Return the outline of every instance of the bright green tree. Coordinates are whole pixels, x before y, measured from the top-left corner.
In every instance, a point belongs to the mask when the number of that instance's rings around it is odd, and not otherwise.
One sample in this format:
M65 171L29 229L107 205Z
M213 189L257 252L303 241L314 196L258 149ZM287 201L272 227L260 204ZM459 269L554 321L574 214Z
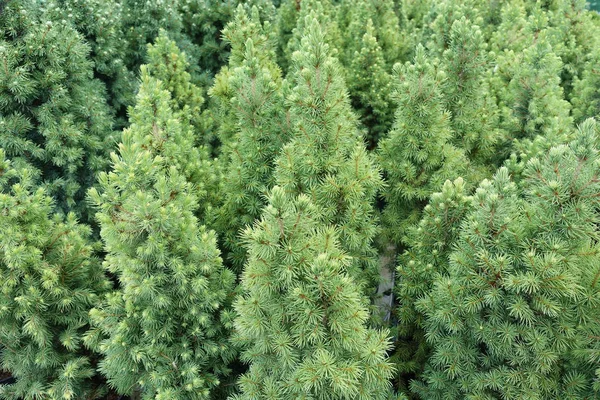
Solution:
M415 308L415 300L427 294L431 289L434 281L439 276L447 275L447 258L454 248L462 221L472 206L472 197L467 194L468 188L462 178L457 178L454 182L446 181L441 191L431 195L428 205L424 209L420 222L408 229L405 242L406 250L399 258L396 278L397 284L395 289L397 306L395 313L398 324L394 355L391 359L397 368L398 375L396 385L401 389L407 390L410 378L421 374L430 355L430 347L426 342L423 322L424 316Z
M272 68L271 60L262 60L257 53L261 49L255 49L252 38L246 41L246 55L242 65L233 71L231 83L236 93L231 102L231 106L235 111L238 123L238 131L234 137L235 144L226 150L229 161L226 168L222 190L226 194L223 204L218 211L215 228L223 237L223 242L234 267L240 272L246 258L245 248L241 245L240 234L244 227L252 224L266 204L266 195L274 184L273 172L276 158L279 152L290 136L290 126L289 117L284 101L284 91L281 86L282 80L278 75L272 76L279 70Z
M135 109L131 111L131 126L123 132L123 141L119 147L119 155L113 155L113 172L100 175L100 191L92 190L91 197L99 210L97 217L101 225L101 234L107 254L104 267L119 280L119 289L109 294L91 313L94 328L86 338L88 345L104 354L98 368L108 379L109 384L120 393L129 394L140 392L143 399L208 399L223 377L228 373L228 364L236 354L227 339L231 316L227 308L234 278L231 272L223 268L214 233L199 225L194 213L199 206L195 185L186 179L193 148L193 137L172 110L169 92L164 90L161 82L149 76L146 68L142 68L142 82Z
M138 65L129 65L127 57L127 41L123 39L123 20L124 14L123 0L57 0L43 1L37 0L38 6L46 9L51 21L55 22L65 20L70 22L84 38L90 47L90 57L93 62L94 74L106 84L109 103L116 118L116 126L121 127L127 124L126 107L133 104L137 85L136 76Z
M454 135L454 145L463 148L470 158L479 168L483 169L481 179L475 179L479 181L487 176L485 169L495 155L496 146L502 142L503 133L498 126L498 110L494 99L488 94L489 90L486 84L486 76L489 60L483 35L479 27L464 17L454 22L451 27L448 48L442 55L442 68L447 75L442 90L447 108L451 115L451 125Z
M587 118L593 117L600 118L600 45L591 53L580 78L575 78L572 102L573 108L573 117L577 123Z
M473 208L462 221L454 249L440 269L448 272L435 275L431 290L416 300L417 310L424 315L423 325L433 351L421 382L415 382L413 389L426 399L469 398L501 399L596 398L599 394L592 385L596 366L580 353L595 346L600 325L595 316L600 310L600 289L597 284L599 269L598 224L599 158L595 123L591 121L582 125L577 139L569 144L554 147L542 157L529 160L518 186L512 182L506 168L500 169L493 179L482 183L474 196Z
M372 157L366 152L362 137L357 130L357 120L350 106L341 69L336 59L331 56L322 30L315 17L307 17L304 25L306 29L300 50L294 53L292 76L295 86L288 98L290 105L290 118L292 122L292 139L281 151L275 172L276 182L287 192L295 195L306 194L323 210L323 223L335 225L338 230L341 246L352 258L351 274L358 282L365 281L369 287L378 273L377 256L373 241L378 231L378 226L374 219L374 203L376 192L382 187L382 179Z
M268 69L274 84L281 85L281 73L275 61L276 57L274 51L275 43L271 24L267 21L261 22L260 15L258 7L253 7L250 12L240 5L235 12L234 17L227 25L223 31L223 39L231 47L231 51L227 66L223 66L215 78L215 82L208 92L213 101L212 109L216 119L220 121L217 134L220 147L214 154L224 154L222 161L225 168L229 161L229 154L237 145L235 137L239 129L237 111L232 101L238 91L232 86L235 79L233 75L235 70L243 65L247 55L246 46L247 40L251 39L256 50L255 55L260 66Z
M498 60L499 69L497 78L502 79L511 78L499 95L499 104L501 111L501 126L507 131L509 142L508 151L522 151L538 134L546 139L548 149L554 144L566 143L573 130L573 123L570 113L570 104L564 99L563 90L560 84L560 76L562 65L560 58L552 51L552 47L543 38L547 31L541 31L537 41L518 55L511 51L504 53Z
M104 86L99 80L92 78L93 66L88 57L90 50L81 37L66 21L53 22L36 7L35 1L10 1L4 4L0 19L0 62L3 66L0 70L0 144L9 159L28 163L41 172L41 182L55 201L56 207L63 212L75 211L83 218L87 218L87 209L84 200L85 192L95 181L97 173L107 166L106 157L115 139L112 130L112 121L105 97Z
M249 257L242 277L241 294L235 305L238 315L235 321L237 339L246 346L241 358L250 364L250 369L239 381L241 394L232 398L237 400L264 399L294 400L301 399L354 399L358 400L387 399L390 393L389 379L394 370L386 359L386 352L390 347L387 332L366 328L369 316L365 297L348 270L353 261L342 249L335 227L322 224L321 209L304 194L295 196L276 186L259 222L245 231Z
M426 56L424 46L418 45L413 63L407 63L403 66L399 65L395 68L396 89L394 94L397 105L394 124L388 136L380 142L379 161L385 175L387 185L382 193L386 203L382 216L386 237L396 244L402 243L407 228L419 220L420 214L428 199L442 184L445 180L455 178L467 171L467 160L462 150L454 147L451 142L450 116L443 106L442 90L444 82L444 73L434 67L434 63Z
M370 148L374 148L380 137L389 131L393 120L392 104L390 96L391 92L391 77L388 72L382 49L378 43L372 20L365 21L366 31L358 42L359 47L352 55L349 67L347 69L347 77L348 87L354 108L359 113L361 121L368 129L367 141Z
M0 149L0 239L0 273L2 277L0 284L0 368L12 374L16 379L16 384L0 386L0 398L14 400L96 398L98 394L91 378L95 375L91 355L83 348L82 337L89 325L88 311L98 302L101 295L110 288L110 284L103 274L90 239L90 228L77 222L72 212L65 218L55 213L52 199L44 189L37 187L36 177L37 171L16 164L12 165L5 159L4 151Z
M162 30L154 44L148 45L146 69L149 75L162 82L162 87L169 92L171 108L181 123L182 129L187 131L183 134L192 141L190 147L182 151L188 158L185 169L185 178L196 186L196 193L200 206L195 214L200 218L206 218L207 214L211 214L213 206L219 204L221 172L216 163L210 156L211 138L208 132L212 129L211 125L212 121L208 111L203 108L204 99L202 95L202 89L193 83L189 72L190 66L186 56L167 35L166 31Z

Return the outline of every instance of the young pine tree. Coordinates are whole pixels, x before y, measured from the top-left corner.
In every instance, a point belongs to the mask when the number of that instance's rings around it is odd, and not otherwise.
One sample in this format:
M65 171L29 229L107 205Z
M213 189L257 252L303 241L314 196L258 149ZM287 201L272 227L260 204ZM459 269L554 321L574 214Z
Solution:
M251 38L246 41L246 54L241 66L234 70L231 77L231 84L236 93L230 102L238 121L238 131L234 138L236 144L227 149L228 162L222 190L225 195L224 201L218 212L215 228L223 237L223 243L228 252L228 256L236 270L240 271L246 259L246 250L241 244L240 235L244 227L252 224L266 204L266 195L274 184L273 172L276 158L284 144L288 141L290 134L289 116L284 101L284 91L280 77L271 73L280 71L269 67L273 65L271 60L261 60Z
M107 295L103 303L90 312L94 328L87 337L87 344L104 354L99 369L119 393L130 394L140 391L143 399L208 399L228 370L227 365L235 354L227 339L231 316L226 306L231 293L234 277L231 272L223 268L214 233L199 225L194 213L199 206L195 186L185 178L193 146L193 138L172 111L169 93L163 89L161 82L149 76L146 69L142 67L142 82L135 109L131 110L131 127L124 131L119 156L113 155L113 171L100 177L100 191L92 190L90 196L99 209L97 217L101 225L101 234L107 254L103 265L119 280L119 289Z
M391 77L387 70L382 50L377 41L372 20L368 19L366 23L366 31L359 42L359 49L353 53L347 71L347 77L348 87L354 108L359 113L361 121L367 128L368 132L367 138L369 147L374 148L380 138L390 129L393 118L390 95L391 91Z
M115 140L112 130L112 121L106 101L102 82L92 78L92 64L88 57L90 50L81 37L66 21L53 22L37 8L37 1L9 1L4 4L0 17L0 129L0 145L8 157L16 162L24 161L41 172L41 182L54 199L56 207L63 212L76 211L79 216L87 218L87 210L84 200L85 192L95 181L97 173L106 167L107 153Z
M489 90L486 84L486 74L488 67L488 57L483 35L480 29L470 21L463 17L453 23L450 31L449 46L442 56L442 66L447 78L444 83L442 91L447 108L451 115L451 127L454 133L454 145L463 148L475 165L481 170L481 177L475 177L474 181L478 182L487 177L489 167L495 154L495 147L502 142L504 134L498 127L498 110L494 99L488 94Z
M237 112L232 100L236 95L236 90L232 84L234 79L233 75L236 68L242 67L247 54L246 45L248 39L252 39L253 46L256 50L254 54L261 68L266 68L277 86L281 85L281 73L275 61L274 43L272 28L269 21L261 22L258 7L253 7L250 13L241 5L239 5L232 20L228 23L223 32L224 41L230 45L231 49L229 60L227 65L221 68L209 93L213 101L214 117L220 121L217 134L220 147L218 151L212 152L216 154L225 154L221 161L226 165L229 161L228 153L235 148L236 144L235 136L239 130Z
M573 111L573 117L576 122L580 122L587 118L595 117L600 119L600 45L592 51L580 77L575 79L572 99Z
M124 33L123 28L123 1L119 0L51 0L49 1L37 1L36 4L46 9L51 21L68 20L83 37L90 47L90 57L93 62L94 75L105 83L107 91L109 103L116 118L115 125L120 128L127 124L126 110L129 105L133 104L137 84L135 76L138 66L127 65L127 41L123 40Z
M242 278L241 293L235 305L238 315L235 321L237 339L246 345L241 359L250 363L250 369L239 381L241 392L234 400L266 399L293 400L303 399L340 400L361 400L388 399L390 393L389 380L394 370L386 359L386 351L390 348L386 332L367 328L368 319L367 300L348 271L352 259L342 250L334 227L322 224L321 209L304 194L297 196L289 194L281 188L275 187L269 196L269 205L264 209L262 219L245 232L249 256Z
M433 66L433 62L426 57L424 46L418 45L414 62L395 67L396 83L395 99L398 105L395 116L395 122L388 136L380 142L379 159L387 181L383 194L386 203L382 216L386 236L396 244L402 243L407 228L419 220L421 211L429 197L440 187L445 180L459 176L466 170L467 159L461 149L457 149L451 144L452 134L450 127L450 116L443 108L442 90L444 78L444 74Z
M174 113L181 123L182 129L186 131L184 135L192 141L189 148L182 149L181 153L186 153L185 172L186 179L196 185L196 192L200 206L196 212L196 216L203 218L210 214L213 206L219 203L221 172L219 168L215 166L215 161L210 159L210 135L206 135L210 128L211 119L207 111L203 109L204 99L202 95L202 89L193 83L189 72L190 66L185 53L181 52L174 41L168 38L166 31L162 30L154 44L149 44L147 52L148 63L145 68L150 76L161 81L163 87L170 93L170 106Z
M10 164L5 158L4 150L0 150L0 252L0 368L12 374L16 379L16 384L0 386L0 398L9 400L28 399L94 399L98 394L90 379L95 374L90 353L83 348L82 337L89 325L88 311L98 302L101 295L110 288L110 284L103 274L95 257L89 227L79 224L72 212L65 218L54 213L53 199L33 180L37 172L29 168Z
M600 250L598 246L598 158L594 122L582 125L577 140L568 145L555 146L541 158L532 159L527 165L523 179L518 186L511 182L506 168L501 168L492 181L483 181L474 197L474 208L463 220L454 251L447 257L446 274L437 275L429 292L416 301L417 310L423 314L426 337L433 349L421 382L415 383L414 389L424 398L546 399L550 398L573 399L597 398L599 394L592 385L596 367L582 353L596 345L599 322L594 316L600 311L598 279Z
M517 151L522 152L538 134L546 139L547 150L553 145L567 142L573 131L573 122L570 113L570 104L564 99L563 90L560 84L560 76L562 65L560 58L553 52L552 48L544 38L547 31L542 31L534 44L526 49L518 56L511 51L503 53L499 58L498 63L499 67L498 78L507 72L510 77L510 81L499 94L499 104L501 111L501 125L507 131L510 147L505 152Z
M373 160L367 152L356 126L356 116L352 113L340 67L336 59L331 56L322 30L315 17L307 17L304 25L306 30L300 50L294 53L292 75L295 86L288 98L293 132L293 138L281 151L275 172L276 183L288 193L296 195L305 194L321 209L324 223L334 225L339 231L339 237L342 248L353 260L349 272L358 281L371 286L378 272L377 256L372 242L379 229L374 219L374 203L376 192L382 187L382 180Z
M405 245L407 250L400 256L396 276L397 285L395 289L397 306L395 313L398 323L398 334L396 339L394 355L391 359L397 368L397 386L401 389L407 389L411 377L420 376L430 355L430 348L426 342L423 322L424 316L415 308L415 300L425 295L431 290L434 280L439 276L447 275L447 258L454 248L460 227L465 215L472 208L472 197L467 195L467 187L462 178L457 178L454 182L446 181L442 187L442 191L432 194L428 205L424 208L422 217L418 224L410 227L407 232Z

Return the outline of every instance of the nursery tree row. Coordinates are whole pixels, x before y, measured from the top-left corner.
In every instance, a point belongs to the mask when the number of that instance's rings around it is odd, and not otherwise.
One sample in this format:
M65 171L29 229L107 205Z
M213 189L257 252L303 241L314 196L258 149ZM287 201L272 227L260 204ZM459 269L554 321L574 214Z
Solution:
M132 399L189 400L600 399L600 16L582 0L437 0L160 0L8 0L0 3L0 379L0 399L105 399L123 395Z

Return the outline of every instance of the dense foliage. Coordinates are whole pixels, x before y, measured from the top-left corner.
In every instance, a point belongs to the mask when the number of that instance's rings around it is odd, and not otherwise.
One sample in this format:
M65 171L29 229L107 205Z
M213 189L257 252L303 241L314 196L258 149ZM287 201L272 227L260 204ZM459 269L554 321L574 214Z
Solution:
M124 395L132 399L189 400L590 399L600 398L600 33L598 2L581 0L159 0L0 0L0 399L107 399Z

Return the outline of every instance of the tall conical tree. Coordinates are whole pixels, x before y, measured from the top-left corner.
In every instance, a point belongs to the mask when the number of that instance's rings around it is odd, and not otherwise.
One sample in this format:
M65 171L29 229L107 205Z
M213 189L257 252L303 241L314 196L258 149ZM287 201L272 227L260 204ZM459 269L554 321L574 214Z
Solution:
M293 124L293 138L282 150L275 173L277 183L287 192L295 195L306 194L323 210L323 222L336 226L339 231L341 247L354 259L349 272L359 281L375 279L378 272L376 253L372 243L379 228L374 220L374 203L376 192L382 185L381 175L367 151L356 127L356 117L352 112L338 61L330 55L321 27L314 17L307 17L304 25L306 29L300 50L295 52L292 74L295 86L289 96L291 120Z
M223 205L219 209L215 227L223 237L224 245L228 252L228 256L236 270L241 270L246 258L245 248L241 246L240 235L244 227L253 223L260 215L261 210L266 204L266 195L274 185L273 169L279 152L290 136L290 127L289 116L284 103L284 91L281 78L273 73L279 73L271 60L265 60L256 53L262 49L255 49L251 38L246 41L246 56L242 65L233 71L231 84L236 93L231 104L237 116L239 130L234 138L236 145L228 148L225 156L229 158L224 179L222 191L226 194Z
M37 1L6 1L0 14L0 61L4 67L0 69L0 145L11 160L27 162L40 171L42 183L54 199L56 207L63 212L75 211L83 218L87 218L87 209L84 200L85 192L95 181L97 173L106 167L107 154L115 139L112 130L112 121L106 101L102 82L92 78L93 66L88 57L90 50L81 37L66 21L51 22L37 7Z
M504 134L498 127L498 120L499 114L495 101L490 95L485 80L488 67L488 57L482 32L478 27L464 17L453 23L450 32L449 47L442 55L442 68L446 74L446 79L442 90L447 108L451 115L451 127L454 133L454 145L463 148L470 158L479 168L483 169L481 178L474 178L479 181L487 176L486 166L493 163L491 159L495 156L496 145L502 143Z
M437 190L446 179L456 178L466 171L467 161L463 151L451 145L450 115L444 110L442 92L444 74L433 66L433 62L427 58L423 46L419 45L416 50L414 62L395 67L396 85L395 97L398 105L393 127L387 138L380 142L379 159L386 177L387 185L383 193L386 203L382 218L386 236L396 244L402 243L407 228L419 220L421 211L429 197Z
M124 38L123 18L130 12L123 7L124 2L120 0L50 0L48 1L37 1L36 6L46 9L51 21L67 20L77 29L91 48L90 57L93 62L94 75L103 81L107 89L109 103L116 118L114 123L120 128L127 124L126 111L128 106L133 104L137 85L136 76L139 65L128 65L127 48L128 43Z
M270 73L276 84L280 84L281 74L275 62L274 47L275 43L272 34L272 27L267 21L261 22L258 8L253 7L250 13L241 5L239 5L232 20L227 25L223 31L224 41L231 45L231 53L228 64L221 69L215 78L214 84L208 92L214 102L213 106L215 117L221 122L218 131L218 139L221 149L214 154L225 154L222 161L226 165L229 161L228 152L236 146L235 136L239 129L237 116L232 101L237 92L232 85L234 70L243 65L246 55L246 43L248 39L252 39L253 45L256 50L255 54L261 67L268 68Z
M353 261L343 251L334 227L323 225L321 211L305 194L295 196L276 186L269 197L269 204L264 210L262 219L245 232L249 253L249 260L245 267L241 285L242 293L236 303L237 317L235 321L238 339L247 346L241 358L250 364L250 370L240 378L241 394L232 398L239 400L264 399L295 400L299 399L348 400L388 399L390 392L389 379L394 370L386 360L386 352L389 348L387 333L367 328L368 317L367 300L347 270Z
M360 115L361 121L368 129L367 141L370 148L374 148L380 138L390 129L393 118L390 95L391 91L391 78L386 66L382 50L377 41L372 21L370 18L366 22L366 31L359 42L359 49L352 55L350 64L347 70L347 78L348 86L353 105Z
M0 239L0 364L0 368L12 374L18 381L12 385L0 385L0 398L13 400L22 399L67 399L96 398L99 394L91 379L95 374L90 353L83 348L82 337L89 325L88 312L111 286L103 274L94 255L95 250L90 238L90 227L79 224L72 212L65 218L54 213L53 199L41 188L36 187L34 178L37 173L28 167L13 166L5 158L4 150L0 149Z
M396 386L407 391L410 377L420 376L430 355L430 348L426 342L423 322L424 316L415 308L415 300L421 298L431 290L434 281L439 276L447 275L447 258L454 248L460 227L465 215L472 208L472 197L467 195L467 187L462 178L457 178L454 182L446 181L443 186L442 191L432 194L428 205L424 208L422 217L418 224L408 229L405 242L406 250L399 258L396 278L397 284L395 289L397 306L395 313L398 323L398 332L395 345L395 353L391 360L396 364L398 374Z
M170 104L171 108L181 123L182 129L186 131L184 135L192 141L189 148L182 151L187 157L184 170L186 179L196 186L196 193L200 207L196 211L196 216L203 219L212 213L212 208L219 204L221 173L220 169L210 155L211 137L206 133L210 131L211 117L203 107L204 99L202 95L202 89L193 83L189 72L190 66L186 56L168 36L166 31L161 30L156 42L148 45L147 58L148 58L147 71L150 76L161 81L163 86L170 94Z
M474 208L463 221L455 248L448 258L447 273L436 276L431 290L417 301L417 309L424 314L425 335L434 349L422 382L415 384L414 389L426 399L467 398L505 399L521 398L537 399L556 398L580 399L597 397L599 393L592 386L595 367L580 352L593 346L600 324L593 316L600 311L598 279L600 250L598 246L598 158L594 122L583 125L577 140L570 144L554 147L542 158L529 161L519 186L510 181L507 169L501 168L492 181L484 181L475 194Z
M113 171L100 177L100 191L92 190L90 196L99 209L97 217L101 225L101 234L107 254L104 265L120 282L119 290L107 295L105 301L90 313L95 327L86 338L89 345L104 354L99 369L119 393L129 394L140 391L143 399L208 399L222 377L228 373L228 365L235 353L227 339L231 316L226 306L231 293L234 275L223 267L214 233L199 225L194 213L199 206L194 185L185 179L193 147L193 138L171 109L169 93L163 89L161 82L149 76L146 68L142 68L142 83L135 108L131 112L131 127L124 131L119 156L113 155Z
M593 117L600 118L600 46L599 44L591 53L580 78L575 78L572 102L573 108L573 117L577 123L587 118Z
M573 131L573 122L570 113L570 104L564 99L563 90L560 84L561 60L552 50L551 46L543 39L546 31L541 31L537 41L530 47L523 51L522 55L517 56L511 51L505 53L497 60L501 70L499 74L507 72L510 77L510 81L505 89L501 91L499 100L502 116L501 123L511 141L509 151L521 151L537 135L543 136L546 140L548 149L554 144L566 143Z

